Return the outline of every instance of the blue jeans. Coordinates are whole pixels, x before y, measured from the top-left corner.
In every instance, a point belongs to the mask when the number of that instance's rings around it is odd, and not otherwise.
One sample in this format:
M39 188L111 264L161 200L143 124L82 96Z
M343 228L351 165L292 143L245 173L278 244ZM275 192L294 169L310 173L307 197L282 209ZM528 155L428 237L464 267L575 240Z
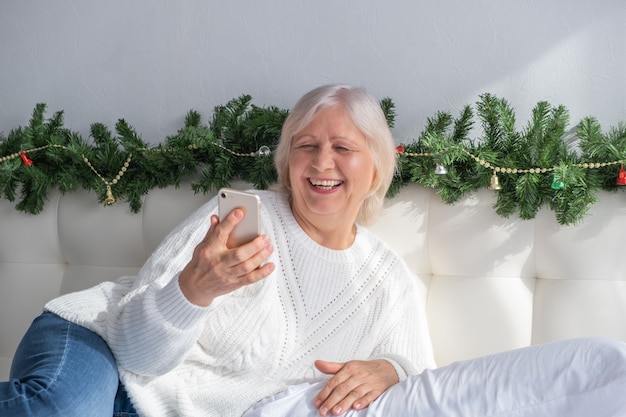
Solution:
M0 416L24 417L47 416L133 417L137 415L120 381L115 361L109 348L102 338L87 329L67 321L52 313L45 312L34 320L17 349L12 365L9 382L0 382Z

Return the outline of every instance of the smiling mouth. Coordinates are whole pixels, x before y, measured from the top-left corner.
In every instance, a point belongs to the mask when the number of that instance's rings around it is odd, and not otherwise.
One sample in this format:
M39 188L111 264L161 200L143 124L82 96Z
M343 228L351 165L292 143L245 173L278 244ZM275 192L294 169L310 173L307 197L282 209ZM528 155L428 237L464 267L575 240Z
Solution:
M335 180L319 180L309 179L309 183L313 186L321 190L328 191L334 189L343 184L343 181Z

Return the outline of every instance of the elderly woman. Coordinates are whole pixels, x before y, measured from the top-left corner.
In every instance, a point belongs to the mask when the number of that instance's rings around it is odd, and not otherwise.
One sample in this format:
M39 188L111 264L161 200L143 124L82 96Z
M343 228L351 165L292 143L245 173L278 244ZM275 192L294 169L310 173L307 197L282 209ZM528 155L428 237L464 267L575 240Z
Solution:
M0 414L15 416L258 416L369 415L373 416L436 415L457 416L516 415L624 415L625 349L616 343L587 340L535 347L435 369L424 308L417 304L416 282L402 261L364 227L380 210L395 169L395 147L379 103L363 89L337 85L320 87L306 94L288 115L275 156L281 191L255 191L261 197L263 234L238 248L227 245L230 234L246 213L236 208L220 223L217 214L217 199L211 200L180 225L160 245L137 275L52 300L30 329L17 351L11 381L0 384Z
M295 106L286 120L275 156L282 191L255 191L261 196L263 234L251 242L231 249L225 242L244 213L237 208L219 223L216 198L211 200L169 234L136 276L124 278L52 300L30 329L16 355L11 381L0 388L0 414L11 409L10 415L69 415L110 416L117 412L135 412L141 416L240 416L254 403L300 382L328 379L315 400L321 415L364 408L395 382L435 365L423 305L415 305L417 285L403 262L362 225L371 220L380 209L395 169L395 146L379 103L365 90L343 86L325 86L307 93Z

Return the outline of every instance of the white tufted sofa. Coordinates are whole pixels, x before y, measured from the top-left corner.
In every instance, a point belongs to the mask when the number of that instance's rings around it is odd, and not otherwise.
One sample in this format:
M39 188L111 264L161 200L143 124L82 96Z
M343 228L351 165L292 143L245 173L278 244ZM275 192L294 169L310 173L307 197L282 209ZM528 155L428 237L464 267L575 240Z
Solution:
M414 302L426 304L437 362L442 365L458 360L552 340L581 336L604 336L626 341L626 197L623 193L601 193L584 222L578 226L559 226L548 209L541 210L535 220L503 219L491 207L496 197L493 191L483 190L454 205L445 205L432 190L410 184L388 203L387 212L372 228L406 260L424 288L423 298ZM124 274L134 274L170 229L211 196L195 195L185 183L182 187L151 191L140 214L131 214L125 202L106 207L98 204L94 195L83 191L64 195L52 193L43 213L34 217L17 212L12 203L0 199L0 380L7 380L12 356L21 337L34 317L39 314L46 301L60 294L82 289Z

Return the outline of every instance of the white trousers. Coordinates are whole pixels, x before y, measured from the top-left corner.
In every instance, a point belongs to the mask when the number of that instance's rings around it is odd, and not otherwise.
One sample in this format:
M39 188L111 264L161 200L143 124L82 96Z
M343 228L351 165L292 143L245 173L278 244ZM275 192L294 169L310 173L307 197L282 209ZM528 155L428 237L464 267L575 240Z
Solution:
M556 417L626 417L626 343L603 339L585 338L543 344L460 362L411 376L390 388L366 409L358 411L350 410L343 415L347 417L399 417L406 416L429 417L482 417L495 416L535 417L539 416ZM319 412L313 405L313 400L325 382L298 384L279 394L261 401L250 408L242 417L292 417L319 416Z

